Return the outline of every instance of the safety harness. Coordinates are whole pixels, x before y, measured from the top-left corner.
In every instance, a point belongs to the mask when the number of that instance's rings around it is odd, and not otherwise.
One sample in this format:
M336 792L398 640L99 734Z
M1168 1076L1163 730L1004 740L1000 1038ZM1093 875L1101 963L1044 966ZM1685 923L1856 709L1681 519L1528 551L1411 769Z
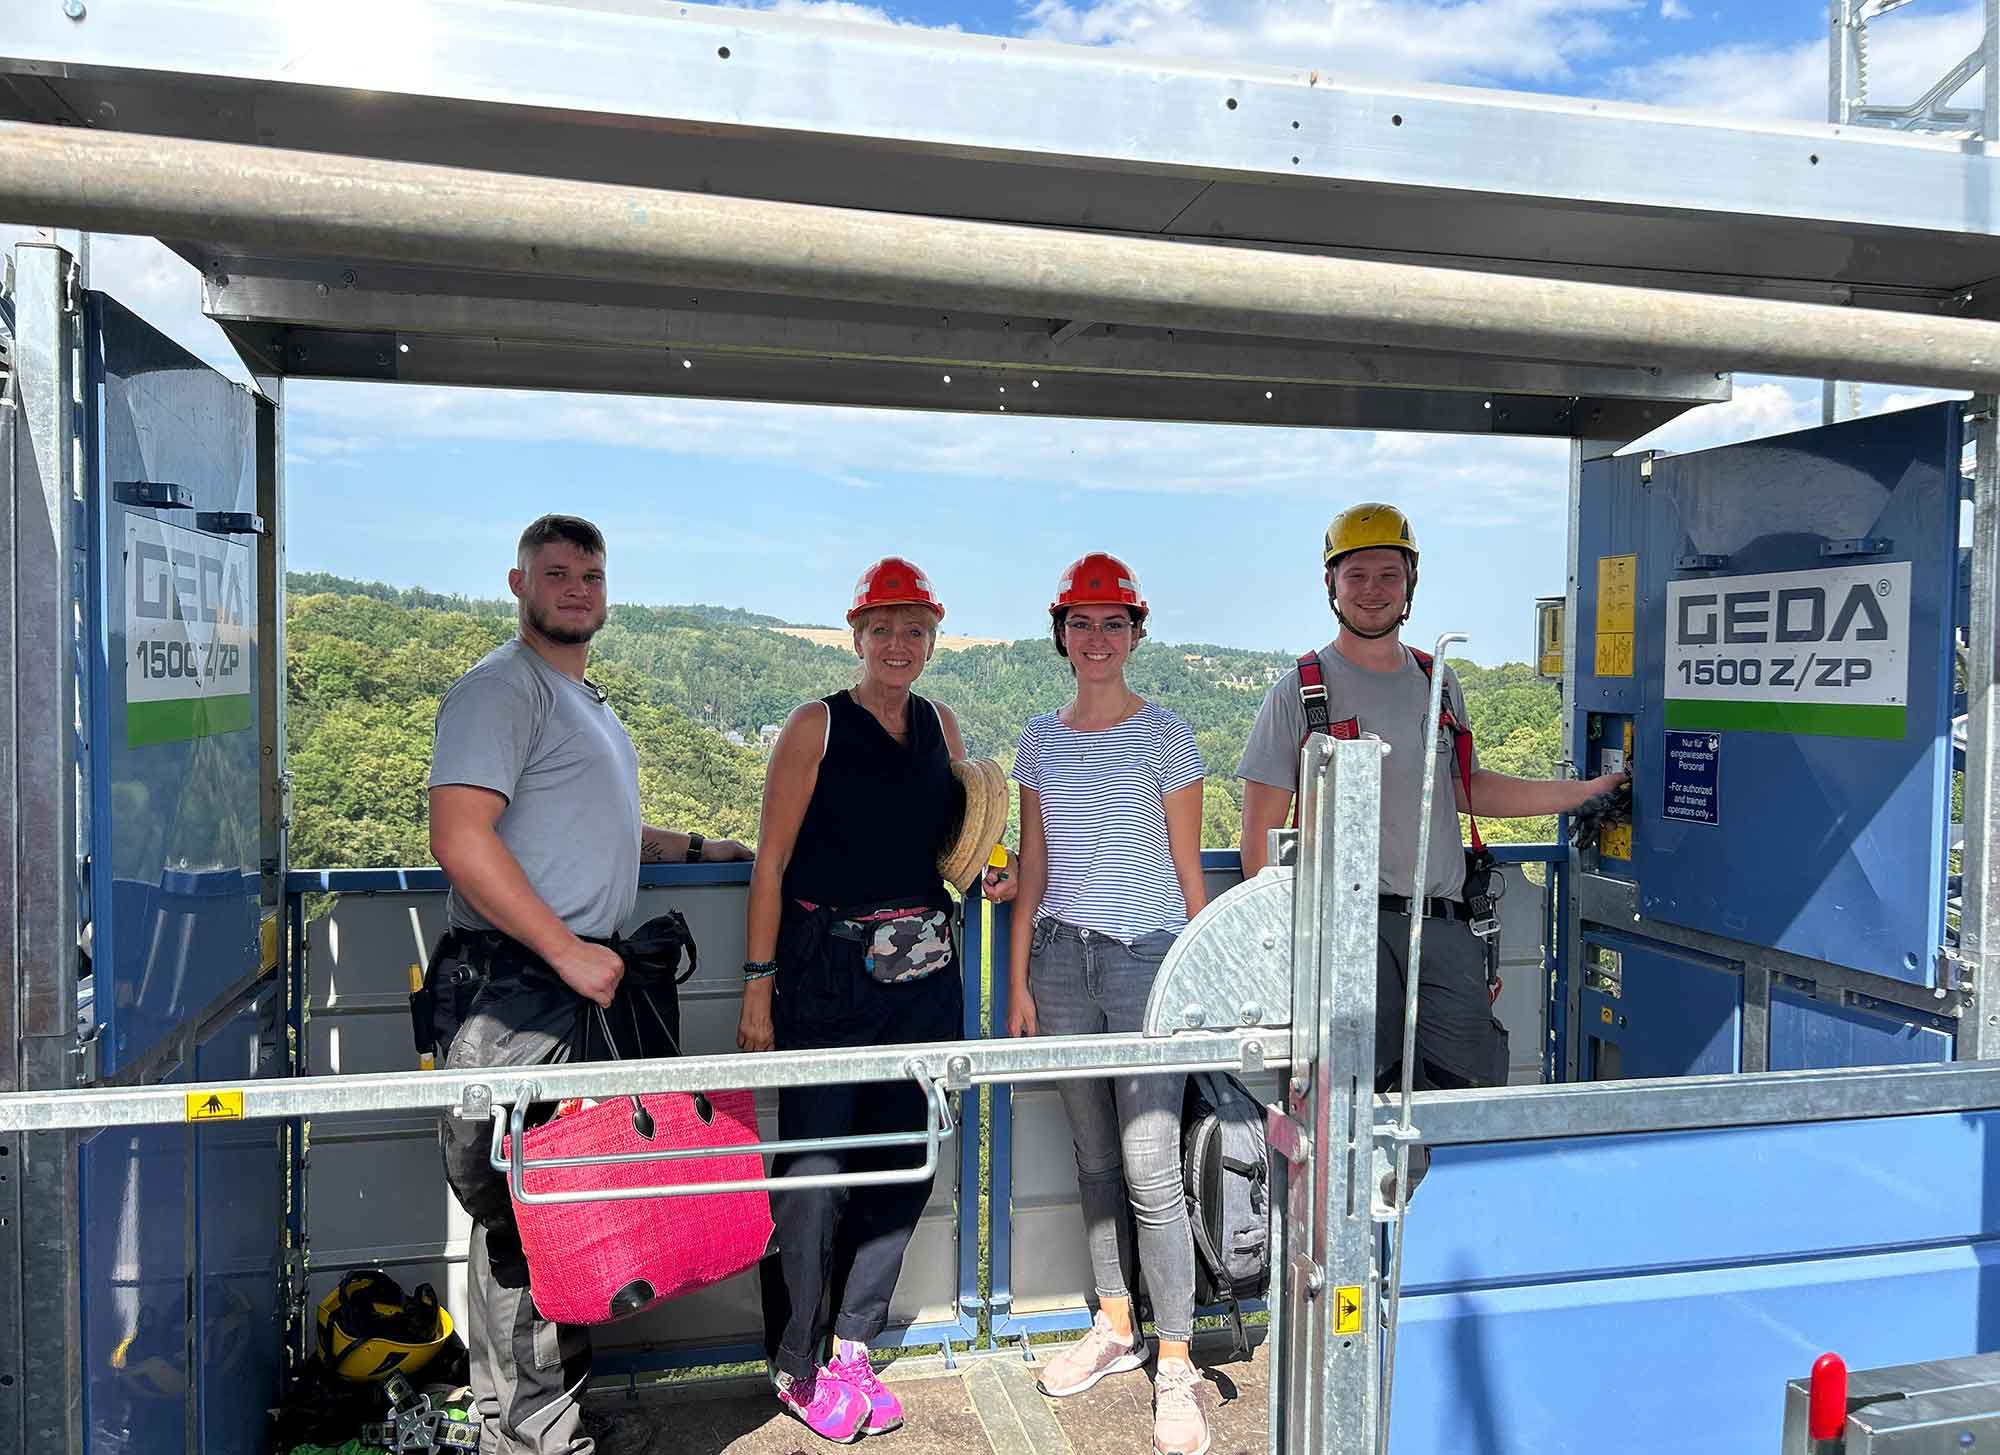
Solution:
M1307 726L1307 737L1314 733L1322 733L1341 740L1352 740L1359 736L1358 718L1348 718L1338 722L1331 721L1321 662L1317 652L1307 652L1297 659L1300 698ZM1468 804L1471 797L1471 765L1473 744L1469 726L1460 721L1447 697L1441 703L1441 725L1452 734L1454 757ZM1428 687L1433 676L1434 660L1430 654L1405 646L1422 671ZM1473 852L1483 853L1485 849L1475 817L1468 813Z
M1493 891L1495 860L1484 844L1475 816L1468 812L1471 846L1466 852L1465 905L1471 930L1480 938L1491 941L1498 932L1497 908ZM1343 741L1359 737L1358 716L1333 722L1321 663L1317 652L1308 652L1297 658L1299 693L1306 724L1306 738L1317 732ZM1441 699L1440 723L1452 736L1452 751L1467 804L1471 801L1472 733L1446 698ZM1433 656L1405 645L1429 685L1434 671ZM1498 974L1489 968L1489 995L1497 997L1500 985Z

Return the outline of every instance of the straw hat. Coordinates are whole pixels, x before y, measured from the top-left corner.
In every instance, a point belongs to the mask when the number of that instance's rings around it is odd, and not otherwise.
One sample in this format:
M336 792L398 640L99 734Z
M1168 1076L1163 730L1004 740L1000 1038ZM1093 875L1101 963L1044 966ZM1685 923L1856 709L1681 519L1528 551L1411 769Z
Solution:
M962 893L969 893L973 881L982 873L992 847L1000 841L1007 819L1009 797L1006 776L991 759L953 760L951 768L963 791L963 803L958 822L947 848L939 854L938 871Z

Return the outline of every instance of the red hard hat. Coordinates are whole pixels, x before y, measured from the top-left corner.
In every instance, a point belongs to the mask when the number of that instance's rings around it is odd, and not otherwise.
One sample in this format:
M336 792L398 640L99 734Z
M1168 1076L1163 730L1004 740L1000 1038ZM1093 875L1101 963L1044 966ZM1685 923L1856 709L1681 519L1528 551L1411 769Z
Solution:
M1106 553L1094 552L1085 555L1070 565L1060 578L1057 595L1050 609L1053 614L1075 606L1096 605L1118 605L1133 608L1142 619L1148 612L1136 575L1126 563Z
M864 570L856 584L852 605L846 617L851 626L861 613L875 607L899 605L917 605L931 609L941 623L945 614L944 605L937 599L931 584L920 568L905 558L891 556L881 559Z

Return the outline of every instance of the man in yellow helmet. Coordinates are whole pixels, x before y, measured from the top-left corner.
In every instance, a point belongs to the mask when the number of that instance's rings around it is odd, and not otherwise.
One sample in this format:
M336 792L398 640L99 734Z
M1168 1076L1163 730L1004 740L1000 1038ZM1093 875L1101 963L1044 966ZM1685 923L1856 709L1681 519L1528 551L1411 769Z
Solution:
M1468 905L1468 856L1463 852L1459 813L1515 818L1569 812L1624 780L1622 774L1591 781L1519 779L1479 767L1458 681L1451 669L1399 641L1417 579L1419 547L1408 517L1392 505L1364 502L1339 513L1326 531L1323 559L1329 601L1340 627L1334 641L1301 659L1268 691L1236 773L1244 782L1242 861L1246 877L1265 866L1268 830L1284 825L1292 810L1302 743L1315 730L1340 738L1379 737L1392 748L1384 763L1379 888L1377 1083L1383 1089L1399 1081L1405 966L1412 911L1431 917L1423 940L1415 1084L1419 1089L1504 1083L1508 1067L1505 1035L1490 1013L1486 951L1476 930L1490 933L1477 864ZM1424 753L1422 734L1432 670L1445 674L1426 882L1419 894L1413 881ZM1475 853L1484 852L1473 822Z

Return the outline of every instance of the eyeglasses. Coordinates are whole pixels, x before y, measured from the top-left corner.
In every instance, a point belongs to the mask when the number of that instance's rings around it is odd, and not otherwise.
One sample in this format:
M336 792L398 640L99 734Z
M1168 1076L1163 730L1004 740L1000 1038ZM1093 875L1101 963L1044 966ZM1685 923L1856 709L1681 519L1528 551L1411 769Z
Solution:
M1072 617L1064 620L1063 624L1065 631L1073 635L1102 635L1111 641L1125 638L1132 630L1132 624L1128 618L1120 617L1095 623L1085 619Z

